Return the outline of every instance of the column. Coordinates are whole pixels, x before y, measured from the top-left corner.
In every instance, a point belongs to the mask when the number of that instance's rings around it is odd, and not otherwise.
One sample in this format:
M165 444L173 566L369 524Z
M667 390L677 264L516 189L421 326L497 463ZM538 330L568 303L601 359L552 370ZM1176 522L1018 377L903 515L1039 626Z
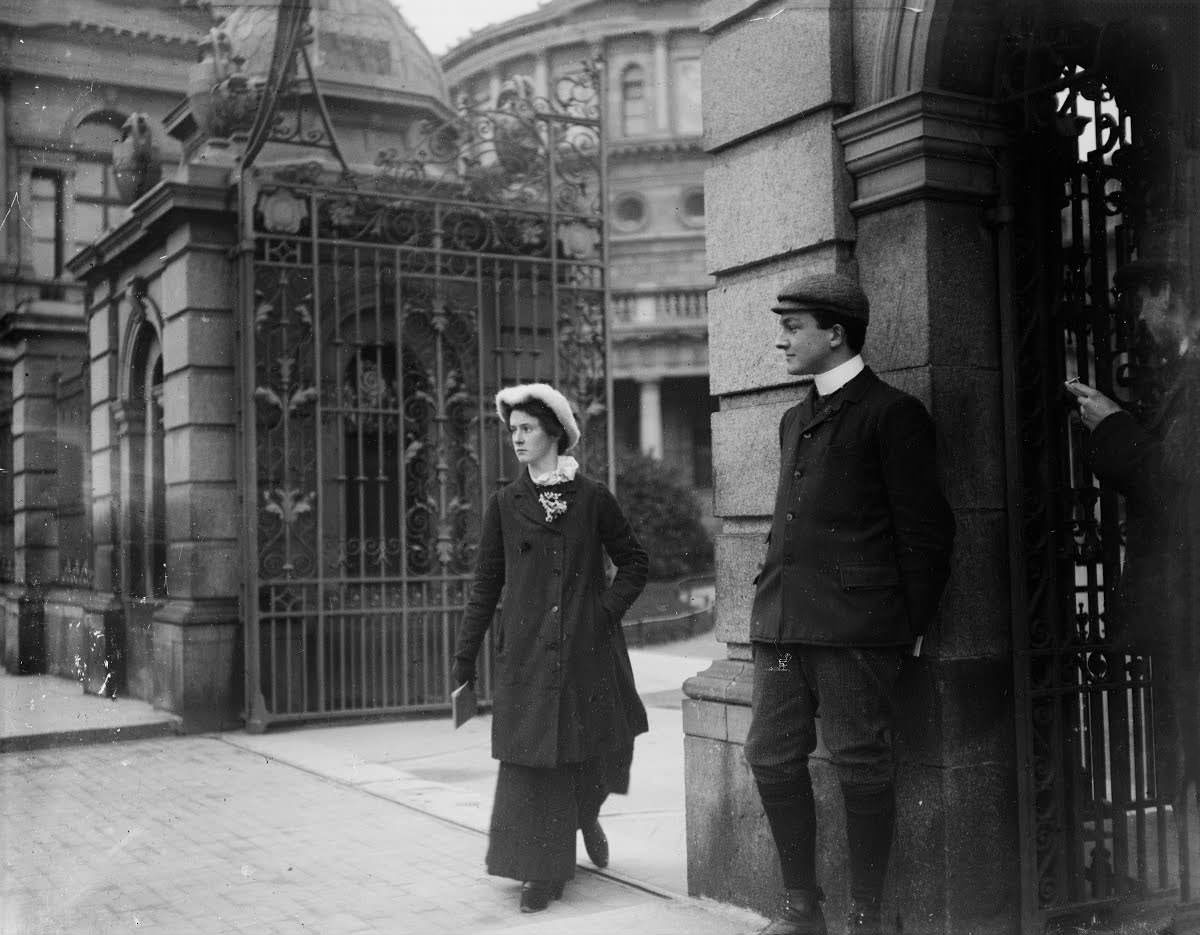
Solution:
M5 665L11 672L42 672L46 660L41 604L43 591L59 576L57 511L60 493L57 474L57 378L64 370L77 371L86 359L86 341L83 320L76 307L62 303L33 303L26 311L12 317L0 340L16 347L12 363L13 581L17 588L14 612L5 613Z
M163 419L168 601L154 617L154 651L158 666L158 704L181 713L190 729L221 729L240 723L241 679L229 679L241 669L243 633L238 604L244 574L240 522L237 400L240 392L235 372L237 300L233 262L227 256L237 229L231 216L219 229L229 240L224 243L195 239L165 268L162 277Z
M663 426L661 400L661 381L657 379L639 379L639 446L642 454L661 461L663 455Z
M998 157L1008 138L997 105L984 99L926 91L895 98L844 117L834 124L856 187L850 208L857 220L856 254L862 286L871 299L873 318L867 348L872 367L885 379L924 400L938 428L939 475L958 524L950 578L926 652L910 666L908 687L898 698L898 801L910 804L898 821L889 883L892 914L923 922L930 934L1011 932L1021 899L1019 862L1031 858L1032 840L1019 834L1016 781L1005 768L1022 761L1015 744L1013 617L1026 611L1012 606L1009 576L1010 552L1005 437L1002 313L996 284L1006 279L996 260L1004 252L990 232L999 190Z
M533 79L535 96L539 98L550 98L548 54L546 50L542 49L535 55L534 72Z
M496 66L488 71L488 98L487 107L494 108L497 104L502 88L502 82L499 70Z
M7 212L13 199L15 189L10 187L9 170L8 125L8 110L9 80L8 76L0 76L0 200L3 212ZM8 275L10 260L10 240L16 239L18 227L14 224L6 231L0 233L0 275Z
M654 50L655 128L661 134L666 135L671 132L670 91L671 79L669 71L668 42L668 32L658 31L653 34Z

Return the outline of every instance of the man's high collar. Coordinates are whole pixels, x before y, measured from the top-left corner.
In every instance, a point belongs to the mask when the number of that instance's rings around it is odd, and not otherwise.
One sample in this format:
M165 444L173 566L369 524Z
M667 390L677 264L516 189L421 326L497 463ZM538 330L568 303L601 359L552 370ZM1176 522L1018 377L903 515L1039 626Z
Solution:
M860 353L830 370L824 373L815 375L814 380L817 391L822 397L828 397L845 385L865 369L865 363Z

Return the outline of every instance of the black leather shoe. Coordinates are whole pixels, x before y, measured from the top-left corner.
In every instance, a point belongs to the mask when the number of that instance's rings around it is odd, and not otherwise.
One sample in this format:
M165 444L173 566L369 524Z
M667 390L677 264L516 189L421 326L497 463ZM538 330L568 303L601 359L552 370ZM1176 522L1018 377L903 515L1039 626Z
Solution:
M847 929L849 935L882 935L881 908L879 902L867 902L856 900L852 900Z
M607 867L609 860L609 845L605 834L597 819L590 824L581 828L586 851L591 862L599 868Z
M527 881L522 884L520 900L520 912L529 913L545 910L552 900L561 898L563 893L564 885L563 881Z
M783 910L774 917L769 925L760 931L759 935L827 935L826 923L820 905L823 895L819 888L814 890L786 889Z

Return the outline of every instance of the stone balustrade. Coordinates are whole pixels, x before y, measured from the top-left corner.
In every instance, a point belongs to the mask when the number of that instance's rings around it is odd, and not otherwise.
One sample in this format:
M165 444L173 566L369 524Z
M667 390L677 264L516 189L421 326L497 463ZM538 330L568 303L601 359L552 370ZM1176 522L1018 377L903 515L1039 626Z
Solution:
M707 295L704 289L686 290L652 290L633 292L613 292L611 302L614 329L621 330L648 326L665 327L707 326Z

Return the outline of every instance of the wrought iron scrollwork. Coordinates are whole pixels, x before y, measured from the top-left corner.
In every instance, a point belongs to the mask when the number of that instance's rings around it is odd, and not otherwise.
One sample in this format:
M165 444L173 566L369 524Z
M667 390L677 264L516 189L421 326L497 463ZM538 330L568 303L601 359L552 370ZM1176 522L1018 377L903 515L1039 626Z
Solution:
M1155 777L1152 662L1115 642L1109 618L1124 547L1120 501L1093 479L1083 454L1086 434L1061 395L1062 380L1075 375L1136 411L1150 404L1154 377L1129 311L1113 288L1113 272L1139 252L1138 225L1144 221L1155 182L1140 171L1153 157L1143 138L1144 126L1130 116L1128 74L1113 66L1120 30L1049 22L1048 10L1035 4L1012 26L1000 88L1022 133L1017 162L1026 157L1039 168L1021 177L1023 203L1014 233L1015 354L1021 488L1023 630L1019 635L1028 696L1023 727L1028 774L1024 801L1033 857L1031 888L1042 920L1148 888L1154 856L1146 842L1146 828L1163 837L1167 830Z
M469 593L485 502L512 462L492 406L492 394L511 381L549 380L559 384L577 407L584 427L584 469L604 477L609 460L599 71L586 64L541 99L514 84L491 109L462 109L452 121L416 128L404 146L381 154L376 171L349 178L312 161L256 171L244 197L253 244L248 260L253 298L243 313L243 337L253 341L254 369L242 398L254 412L257 543L255 641L263 719L438 707L447 704L450 648Z

